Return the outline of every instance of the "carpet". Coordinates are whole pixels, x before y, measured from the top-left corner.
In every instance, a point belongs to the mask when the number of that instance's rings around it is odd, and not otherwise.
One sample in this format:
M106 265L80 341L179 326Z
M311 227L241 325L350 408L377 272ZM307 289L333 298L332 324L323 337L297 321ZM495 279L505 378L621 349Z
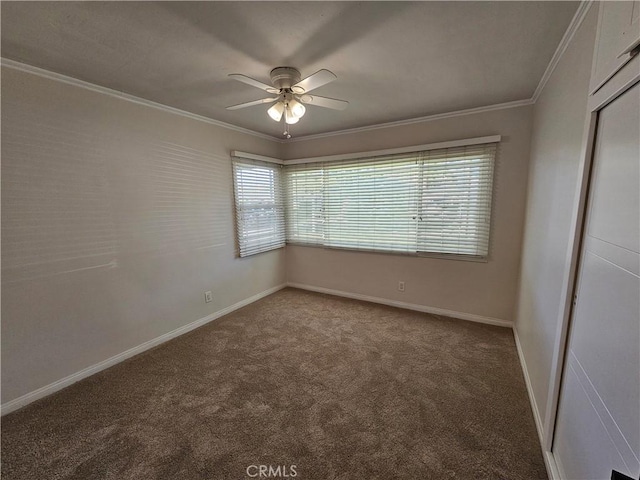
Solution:
M2 479L206 479L245 480L267 478L293 478L297 480L432 479L547 479L545 468L511 330L288 288L97 374L2 418Z

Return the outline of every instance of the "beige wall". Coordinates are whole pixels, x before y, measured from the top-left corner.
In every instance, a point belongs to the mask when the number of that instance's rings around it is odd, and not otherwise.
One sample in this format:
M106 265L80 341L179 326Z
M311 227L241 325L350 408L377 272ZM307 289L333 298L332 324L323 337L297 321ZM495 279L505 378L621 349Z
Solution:
M2 70L2 403L6 402L285 282L284 249L245 259L235 259L232 213L232 185L229 151L235 148L271 156L280 156L280 144L9 68ZM205 305L202 292L212 289L214 302Z
M534 107L527 208L516 326L540 418L544 420L550 377L554 342L562 307L561 302L562 286L568 250L571 246L570 232L571 218L578 181L578 173L587 109L588 90L597 20L597 7L592 7L568 47Z
M444 259L334 250L313 247L287 246L287 281L426 307L431 307L508 321L512 321L514 316L527 179L532 106L518 107L376 130L294 142L288 145L285 154L287 159L399 147L498 134L502 136L497 158L492 229L489 262L483 263ZM406 281L404 293L397 290L398 281Z
M4 67L2 74L2 161L2 399L4 403L286 281L401 302L510 321L516 317L527 362L536 366L531 373L538 404L544 406L562 274L585 110L584 99L595 24L592 12L549 81L538 104L387 128L281 144ZM483 263L293 246L280 250L244 259L235 259L229 150L236 149L287 159L374 150L497 134L502 135L497 164L490 260ZM522 237L528 174L530 191L525 241ZM214 303L204 304L203 291L213 290ZM525 248L519 294L520 245ZM406 292L397 291L397 281L406 281Z

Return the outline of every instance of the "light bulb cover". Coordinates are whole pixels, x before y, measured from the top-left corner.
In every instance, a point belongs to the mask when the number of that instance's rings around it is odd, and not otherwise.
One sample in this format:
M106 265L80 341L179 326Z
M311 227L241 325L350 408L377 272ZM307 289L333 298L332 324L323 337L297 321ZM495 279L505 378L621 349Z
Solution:
M305 106L301 103L294 99L292 99L289 103L288 105L291 111L292 115L298 118L300 118L305 115L306 110Z
M297 123L299 121L299 117L297 117L293 115L290 107L285 108L285 122L290 125L293 124Z
M278 122L280 121L285 110L285 106L283 102L282 101L278 101L278 102L268 109L267 113L272 119Z

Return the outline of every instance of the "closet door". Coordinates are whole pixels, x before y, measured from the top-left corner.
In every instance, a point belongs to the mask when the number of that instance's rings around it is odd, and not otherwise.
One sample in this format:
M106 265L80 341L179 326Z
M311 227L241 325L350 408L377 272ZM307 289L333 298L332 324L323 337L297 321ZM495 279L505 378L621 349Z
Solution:
M552 450L561 474L568 479L610 479L612 469L637 479L640 472L640 221L640 83L603 108L599 115L585 228L579 265L575 303L572 316L556 426Z

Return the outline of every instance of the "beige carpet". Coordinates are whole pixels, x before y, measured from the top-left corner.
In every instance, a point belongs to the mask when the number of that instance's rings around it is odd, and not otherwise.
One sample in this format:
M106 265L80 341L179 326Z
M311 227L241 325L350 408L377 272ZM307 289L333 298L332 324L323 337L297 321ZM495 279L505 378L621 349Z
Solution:
M2 419L2 479L218 479L293 478L297 480L444 479L547 479L511 330L291 289L286 289L163 345L91 377ZM258 477L260 465L272 466L271 477Z

